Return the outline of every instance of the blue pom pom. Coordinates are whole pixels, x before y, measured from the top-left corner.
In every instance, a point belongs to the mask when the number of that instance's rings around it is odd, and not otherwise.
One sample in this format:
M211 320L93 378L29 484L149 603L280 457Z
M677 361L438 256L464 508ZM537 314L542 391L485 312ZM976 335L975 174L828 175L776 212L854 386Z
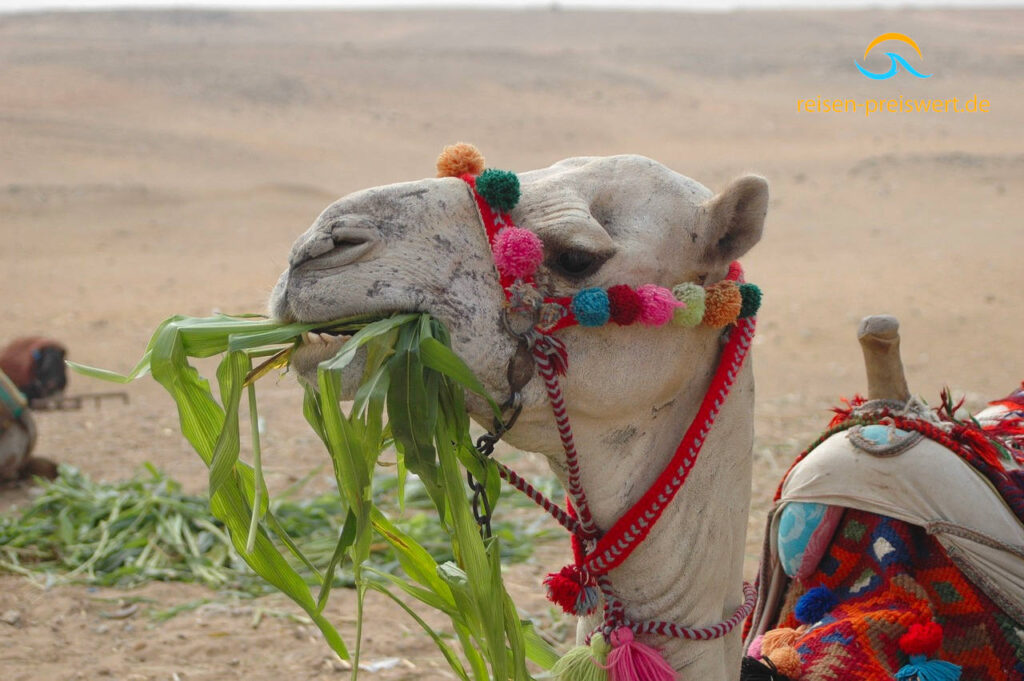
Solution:
M571 305L572 310L581 326L597 327L606 324L610 318L610 305L607 293L601 288L594 287L581 290L573 298Z
M838 604L838 598L826 587L820 586L812 589L800 597L794 609L794 614L798 621L805 624L812 624L819 621Z

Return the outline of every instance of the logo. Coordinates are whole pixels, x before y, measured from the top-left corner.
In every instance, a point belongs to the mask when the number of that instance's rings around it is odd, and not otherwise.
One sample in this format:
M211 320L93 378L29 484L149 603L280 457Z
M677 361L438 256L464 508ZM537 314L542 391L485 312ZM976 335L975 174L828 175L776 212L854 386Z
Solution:
M885 73L875 73L867 70L855 60L856 67L866 77L875 80L886 80L895 76L900 70L900 65L913 76L919 78L929 78L932 74L922 74L917 71L900 55L893 52L884 53L890 58L890 67ZM883 42L893 40L905 43L913 48L923 62L923 55L915 41L905 34L897 33L886 33L878 36L870 42L865 51L864 56L865 61L873 49Z

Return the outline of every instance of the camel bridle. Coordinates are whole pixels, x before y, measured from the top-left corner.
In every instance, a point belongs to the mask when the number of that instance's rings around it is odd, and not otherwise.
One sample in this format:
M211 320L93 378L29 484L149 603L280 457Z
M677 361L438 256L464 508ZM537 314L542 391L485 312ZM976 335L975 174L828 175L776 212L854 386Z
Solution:
M574 562L547 577L548 597L570 614L583 616L595 613L601 596L604 602L602 623L588 634L587 641L598 632L613 644L646 648L632 640L632 634L650 634L693 640L711 640L727 635L751 613L757 595L753 585L743 582L744 600L729 618L706 626L686 626L668 621L631 619L612 586L609 572L622 564L645 539L686 480L744 362L754 337L759 290L755 302L724 327L724 344L713 379L695 417L671 459L642 497L605 532L596 525L581 481L580 464L560 382L569 367L566 345L552 333L573 325L596 326L594 319L618 322L615 298L607 315L601 306L595 318L592 307L576 303L582 291L574 299L543 296L537 289L533 273L543 258L543 246L532 232L516 227L508 213L518 198L518 178L509 172L503 181L516 184L512 206L505 199L492 200L493 189L482 190L480 176L469 172L458 175L471 191L493 255L506 302L502 313L504 329L517 341L517 349L508 363L509 398L503 406L511 415L505 423L496 419L493 431L481 437L477 444L482 456L489 456L498 440L513 426L522 406L520 392L537 372L543 381L564 451L567 475L566 506L562 508L505 465L495 461L501 477L540 506L571 534ZM485 536L489 536L491 510L482 484L468 475L478 521ZM665 324L683 303L664 301L663 289L653 286L644 287L655 292L647 298L663 308L649 316ZM745 286L741 265L734 261L724 282L736 287ZM527 244L518 250L509 247L508 243ZM643 310L633 317L654 326L643 320ZM657 662L668 667L659 654Z

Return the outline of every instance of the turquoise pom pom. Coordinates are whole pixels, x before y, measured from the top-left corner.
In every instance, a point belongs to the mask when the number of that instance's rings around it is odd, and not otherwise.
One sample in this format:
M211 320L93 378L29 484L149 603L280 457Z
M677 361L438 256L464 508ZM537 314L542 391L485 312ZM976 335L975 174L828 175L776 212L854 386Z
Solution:
M573 298L571 306L573 312L581 326L595 327L605 325L610 320L610 302L607 294L603 289L595 287L581 290Z
M739 288L742 298L742 303L739 318L744 318L756 316L762 301L762 293L757 285L749 283L742 283Z
M510 171L487 169L477 177L475 186L476 190L492 209L504 213L509 211L516 206L520 198L520 185L518 176Z
M960 666L949 662L937 659L929 660L923 655L910 655L910 663L899 669L895 676L898 681L959 681L962 670Z

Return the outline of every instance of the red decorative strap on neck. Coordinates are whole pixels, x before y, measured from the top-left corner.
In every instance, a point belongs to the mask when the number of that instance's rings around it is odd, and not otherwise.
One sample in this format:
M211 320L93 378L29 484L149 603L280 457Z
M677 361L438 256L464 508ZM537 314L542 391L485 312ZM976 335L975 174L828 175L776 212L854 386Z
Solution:
M731 388L742 367L753 338L756 322L752 319L740 319L731 333L710 386L694 419L668 465L636 504L625 513L601 538L594 549L588 553L583 565L592 574L605 574L623 563L649 533L666 508L681 488L695 465L700 451Z

